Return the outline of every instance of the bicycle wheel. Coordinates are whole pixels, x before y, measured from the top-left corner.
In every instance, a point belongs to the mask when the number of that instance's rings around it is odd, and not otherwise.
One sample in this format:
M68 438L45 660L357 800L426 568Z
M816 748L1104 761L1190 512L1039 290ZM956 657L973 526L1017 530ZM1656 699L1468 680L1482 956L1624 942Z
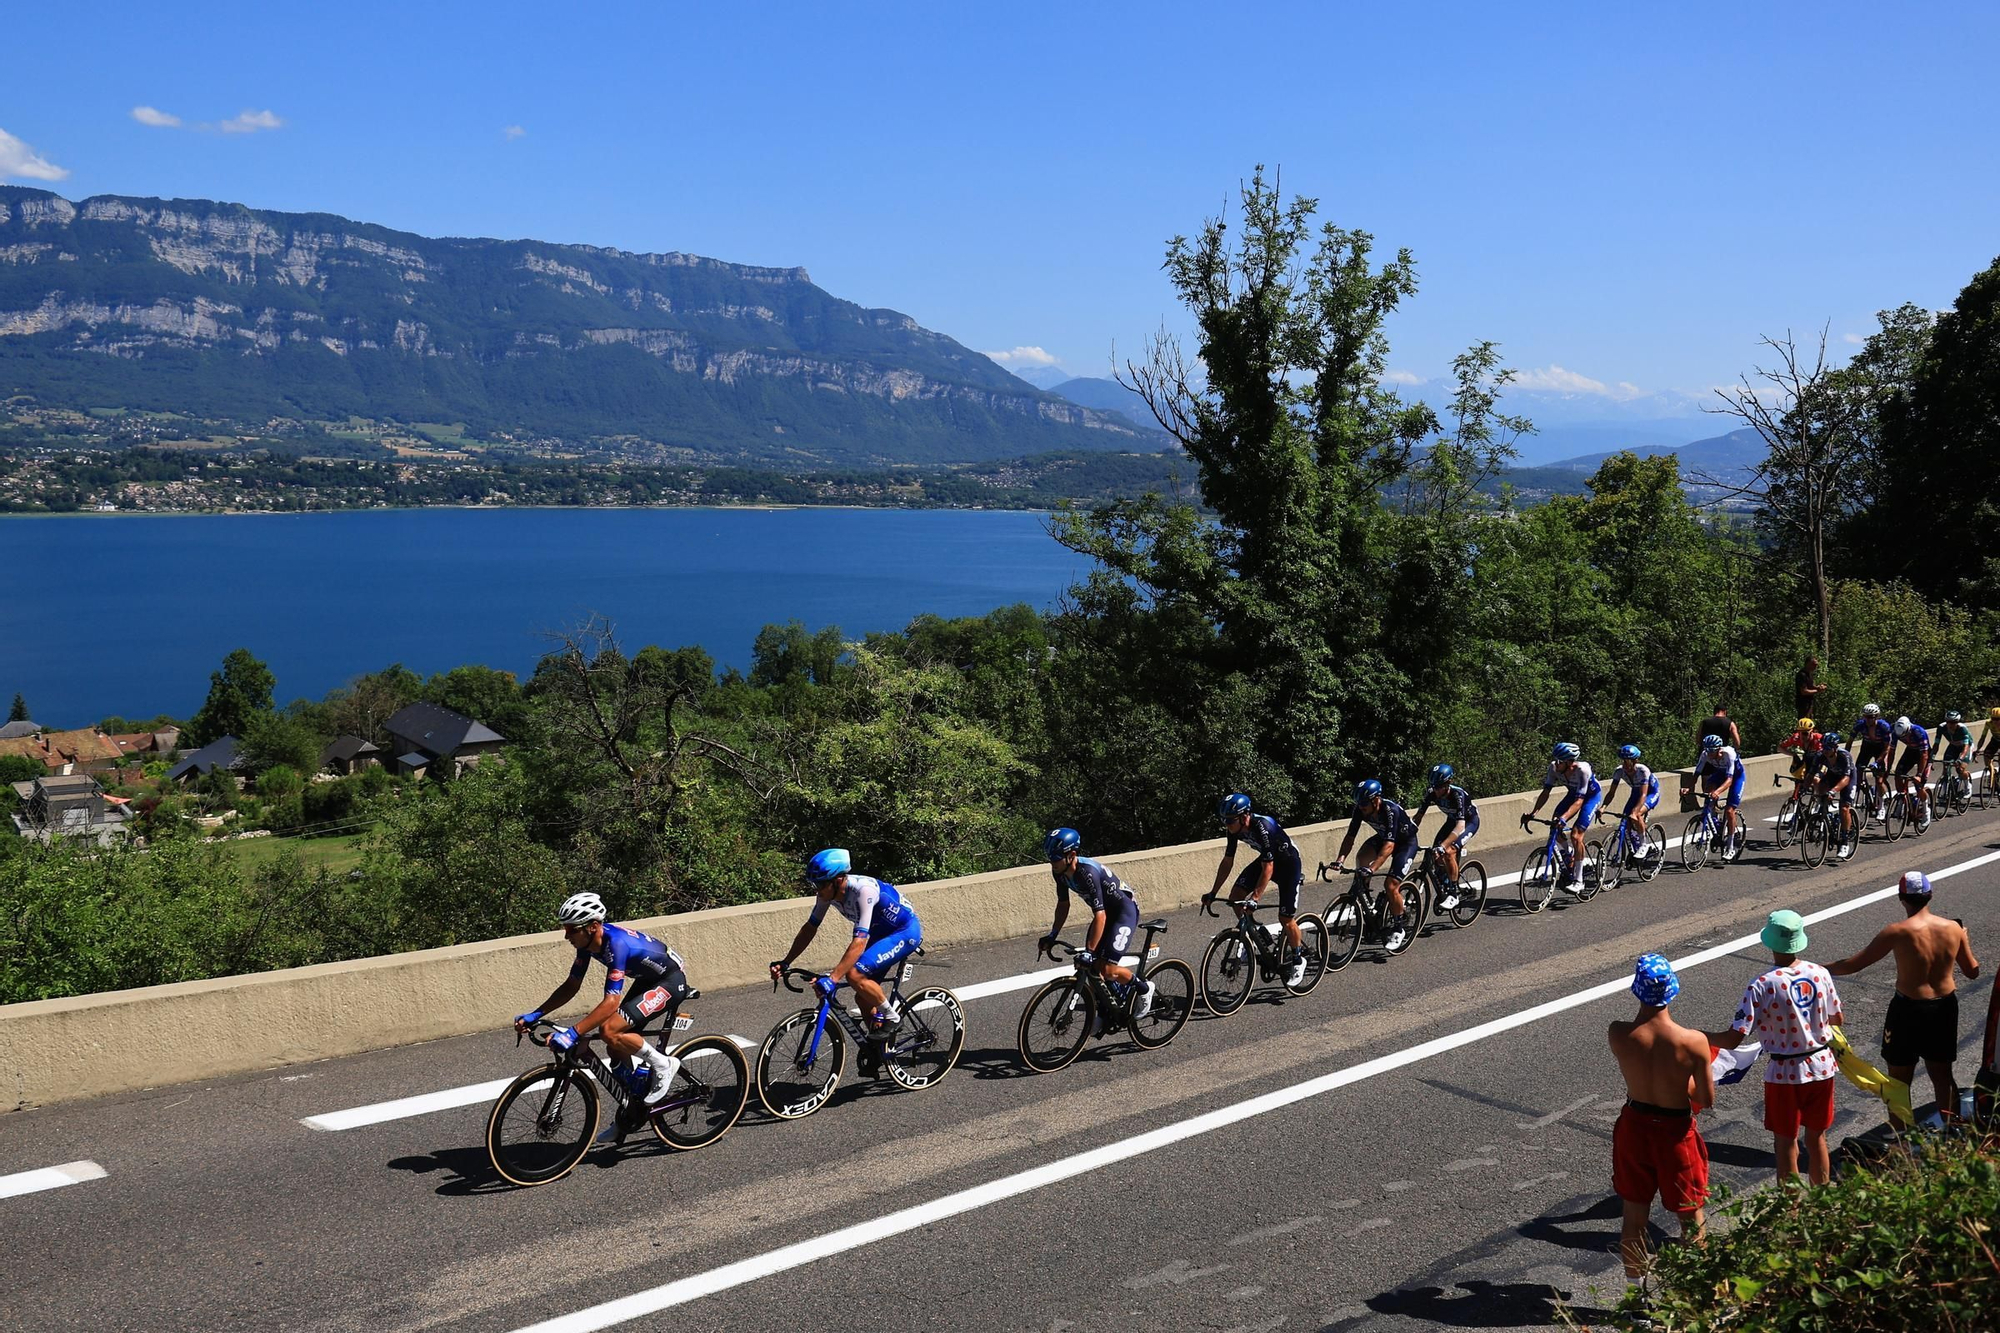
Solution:
M903 1018L884 1046L884 1063L892 1079L904 1089L917 1090L931 1086L946 1076L954 1067L963 1049L965 1028L962 1004L952 992L942 987L928 987L902 999Z
M1884 821L1885 828L1890 841L1901 839L1909 829L1910 821L1909 801L1900 792L1888 798Z
M1076 976L1051 980L1033 994L1017 1025L1017 1049L1025 1066L1036 1072L1055 1072L1075 1059L1091 1035L1094 1008L1088 985Z
M1600 891L1607 891L1615 888L1622 882L1627 870L1627 853L1628 835L1627 826L1621 824L1601 849L1598 877Z
M1954 771L1947 778L1942 812L1953 817L1963 814L1968 810L1967 782Z
M1343 896L1330 902L1322 918L1328 945L1327 970L1340 970L1356 956L1365 930L1364 915L1355 899L1349 896Z
M557 1180L571 1171L589 1150L597 1131L601 1110L594 1085L582 1071L552 1064L520 1074L498 1097L489 1115L485 1138L493 1170L517 1186L534 1186Z
M1686 827L1681 845L1681 858L1684 868L1690 872L1698 871L1707 861L1710 841L1705 814L1698 814L1690 819Z
M1487 877L1483 864L1475 860L1461 862L1456 888L1457 901L1449 913L1456 927L1465 928L1474 923L1482 912L1487 892Z
M830 1015L814 1052L812 1045L818 1009L803 1009L788 1016L771 1030L759 1050L757 1065L758 1095L767 1111L778 1118L797 1119L814 1113L833 1095L845 1068L847 1040L837 1020Z
M1201 975L1203 1001L1210 1012L1218 1016L1228 1016L1241 1007L1255 983L1259 971L1255 947L1241 930L1224 930L1212 939L1204 952Z
M1524 862L1519 881L1518 888L1521 905L1530 913L1539 913L1547 907L1555 890L1553 869L1549 866L1546 848L1532 851Z
M1604 848L1601 840L1587 841L1584 848L1584 860L1579 879L1579 901L1587 901L1596 896L1603 886L1602 879L1603 872Z
M1327 969L1328 943L1324 923L1318 916L1308 913L1298 917L1295 923L1301 932L1301 953L1305 960L1305 967L1300 981L1296 985L1290 981L1290 962L1287 963L1285 987L1290 994L1301 996L1308 994L1316 987Z
M1790 845L1800 816L1800 803L1796 797L1790 797L1782 805L1774 827L1774 838L1777 848L1782 849Z
M658 1139L679 1150L699 1149L719 1139L735 1125L749 1099L749 1068L741 1049L728 1037L706 1036L683 1043L672 1053L682 1062L662 1101L646 1109L649 1122Z
M1824 864L1830 845L1829 821L1824 807L1816 804L1801 816L1798 843L1803 861L1809 867L1816 868Z
M1639 874L1642 881L1649 882L1656 878L1664 867L1667 839L1664 830L1654 825L1648 825L1641 851Z
M1129 1033L1137 1044L1149 1050L1168 1044L1186 1024L1194 1008L1196 985L1193 971L1186 963L1176 959L1167 959L1157 963L1143 975L1154 987L1154 995L1147 1014L1128 1021Z
M1748 836L1748 823L1739 811L1737 826L1733 834L1727 831L1726 826L1720 837L1719 849L1723 864L1734 864L1738 862L1747 846Z

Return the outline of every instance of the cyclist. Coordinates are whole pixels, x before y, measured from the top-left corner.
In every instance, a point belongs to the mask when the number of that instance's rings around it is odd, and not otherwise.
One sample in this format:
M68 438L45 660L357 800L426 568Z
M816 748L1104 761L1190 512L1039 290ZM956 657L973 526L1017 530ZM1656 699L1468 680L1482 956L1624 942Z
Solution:
M1080 834L1072 828L1058 828L1047 833L1042 849L1049 862L1056 889L1055 916L1049 932L1039 941L1038 952L1044 952L1057 939L1069 913L1069 895L1073 894L1089 906L1094 916L1086 934L1086 949L1075 957L1078 962L1091 965L1104 981L1128 987L1135 981L1135 973L1121 962L1132 942L1140 912L1134 894L1112 870L1095 860L1080 856ZM1155 988L1151 982L1142 984L1132 1003L1132 1017L1143 1017L1149 1012Z
M1894 735L1902 748L1894 769L1897 792L1910 794L1920 813L1918 828L1920 833L1928 829L1933 819L1927 783L1933 745L1929 732L1906 716L1899 716L1894 723Z
M1893 727L1890 721L1882 716L1880 706L1871 702L1865 704L1853 730L1857 747L1856 756L1857 782L1872 767L1885 766L1888 750L1893 743ZM1867 812L1880 819L1885 812L1882 793L1877 793L1874 809Z
M1619 765L1612 770L1605 792L1604 805L1609 806L1621 780L1629 786L1630 796L1622 815L1630 820L1632 834L1641 856L1650 856L1654 849L1645 841L1646 817L1658 804L1660 797L1659 779L1650 767L1642 762L1642 750L1635 745L1627 744L1618 748Z
M1728 846L1741 832L1739 808L1747 780L1747 771L1735 748L1724 743L1722 736L1712 734L1703 738L1701 757L1694 772L1691 786L1683 789L1683 795L1691 794L1698 788L1705 797L1720 799L1725 801L1724 845Z
M1779 743L1779 750L1792 752L1795 757L1789 773L1795 780L1793 800L1797 800L1814 776L1819 766L1824 742L1823 735L1814 729L1814 719L1802 716L1796 723L1795 730Z
M1590 764L1581 760L1579 746L1568 741L1554 745L1540 793L1532 810L1521 817L1521 828L1528 831L1531 817L1539 812L1557 782L1564 784L1565 793L1551 814L1559 822L1572 812L1577 816L1567 830L1572 849L1569 876L1556 887L1574 896L1580 892L1584 863L1583 832L1595 820L1603 795L1602 787Z
M1842 745L1842 739L1837 732L1830 732L1823 735L1823 760L1816 777L1819 793L1828 801L1838 800L1841 833L1839 855L1843 860L1853 855L1857 839L1856 818L1852 805L1856 777L1858 770L1857 762Z
M1374 871L1388 863L1387 889L1392 926L1387 947L1393 951L1402 947L1410 929L1410 916L1400 887L1409 874L1417 853L1418 833L1416 823L1400 804L1384 796L1381 782L1371 779L1358 783L1355 789L1356 810L1333 864L1336 874L1346 871L1345 860L1364 821L1374 830L1359 852L1357 867Z
M813 983L820 996L831 1000L843 980L852 986L871 1035L869 1045L877 1046L890 1035L901 1016L889 1007L881 980L921 943L921 927L916 912L903 901L893 885L852 871L850 854L846 849L832 848L818 852L806 863L805 878L813 887L816 900L809 916L784 957L769 964L773 978L778 978L814 937L830 905L854 925L852 939L836 966ZM863 1073L871 1073L879 1053L863 1050Z
M1989 789L1995 786L1994 764L2000 761L2000 705L1990 709L1989 717L1986 723L1986 740L1981 752L1981 757L1986 767L1986 784Z
M1457 905L1456 887L1461 854L1480 827L1480 815L1467 789L1454 783L1455 771L1451 764L1439 763L1429 773L1429 788L1412 818L1414 824L1420 826L1426 813L1434 804L1445 819L1432 844L1444 871L1444 895L1438 905L1447 912Z
M573 998L593 959L604 964L607 973L604 998L579 1022L552 1032L549 1045L564 1052L595 1030L615 1057L625 1057L650 1069L653 1079L643 1099L651 1105L664 1097L680 1064L676 1057L666 1054L634 1029L665 1011L664 1031L671 1031L680 1006L691 994L680 958L674 951L650 936L608 922L605 905L597 893L580 892L564 900L557 915L565 939L576 953L567 978L535 1009L514 1019L516 1030L524 1030Z
M1972 734L1958 710L1947 711L1944 721L1934 730L1934 737L1944 745L1943 762L1955 769L1962 785L1961 791L1970 791L1970 770L1966 755L1972 744Z
M1292 957L1288 977L1294 986L1303 979L1306 966L1302 936L1295 919L1304 878L1302 856L1282 825L1274 817L1253 813L1250 798L1242 793L1228 793L1219 804L1217 816L1227 834L1227 844L1209 896L1218 896L1234 863L1238 841L1247 842L1258 858L1241 872L1230 889L1229 900L1232 905L1246 898L1259 902L1266 888L1274 882L1278 885L1280 923Z

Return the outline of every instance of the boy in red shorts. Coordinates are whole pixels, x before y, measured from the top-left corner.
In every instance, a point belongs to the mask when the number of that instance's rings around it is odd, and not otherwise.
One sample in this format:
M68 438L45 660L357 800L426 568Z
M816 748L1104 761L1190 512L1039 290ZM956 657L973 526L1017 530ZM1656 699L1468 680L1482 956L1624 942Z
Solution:
M1799 958L1808 941L1802 918L1794 911L1771 912L1760 938L1773 955L1775 967L1750 982L1730 1028L1706 1036L1710 1045L1731 1050L1754 1031L1765 1056L1765 1125L1773 1134L1777 1177L1781 1183L1797 1174L1799 1137L1803 1129L1810 1182L1823 1185L1830 1179L1830 1155L1825 1135L1833 1120L1837 1060L1830 1047L1832 1029L1845 1019L1832 978L1823 967Z
M1641 1006L1635 1020L1610 1024L1609 1042L1627 1086L1628 1098L1613 1132L1613 1186L1623 1203L1620 1251L1627 1277L1637 1281L1644 1272L1646 1231L1655 1194L1678 1217L1683 1241L1700 1240L1704 1229L1703 1207L1708 1193L1709 1161L1706 1146L1694 1122L1694 1111L1712 1106L1715 1094L1708 1042L1702 1034L1678 1025L1667 1010L1681 987L1667 959L1657 953L1638 958L1631 990Z

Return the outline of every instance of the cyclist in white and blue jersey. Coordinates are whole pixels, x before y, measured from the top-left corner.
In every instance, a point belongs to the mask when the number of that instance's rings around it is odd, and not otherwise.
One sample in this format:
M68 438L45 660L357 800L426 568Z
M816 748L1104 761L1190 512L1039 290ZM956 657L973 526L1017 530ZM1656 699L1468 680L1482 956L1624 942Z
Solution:
M1045 952L1058 937L1067 919L1071 894L1083 902L1092 912L1091 923L1086 932L1085 949L1076 956L1076 961L1091 966L1108 984L1131 985L1136 974L1121 961L1133 946L1140 912L1134 893L1113 871L1096 860L1080 856L1080 834L1072 828L1058 828L1047 833L1042 850L1049 861L1056 892L1055 916L1049 932L1039 941L1038 953ZM1133 1017L1145 1017L1149 1011L1154 992L1153 983L1143 983L1131 1006Z
M1412 816L1413 823L1420 826L1427 812L1435 805L1445 819L1432 843L1444 871L1445 895L1438 904L1446 911L1456 906L1456 886L1461 854L1480 828L1480 815L1466 787L1454 783L1455 771L1450 764L1439 763L1429 773L1429 785L1424 798Z
M1900 756L1895 760L1894 775L1898 792L1909 793L1919 812L1918 831L1923 832L1931 825L1932 817L1927 780L1933 749L1932 739L1928 731L1905 716L1899 716L1893 725L1893 734L1902 747Z
M1735 748L1724 743L1722 736L1711 734L1702 739L1701 756L1693 773L1692 784L1683 794L1691 794L1698 789L1703 796L1723 800L1725 807L1724 832L1725 847L1741 835L1741 819L1739 809L1747 781L1747 769Z
M1291 957L1290 984L1296 985L1303 977L1306 964L1301 933L1295 919L1304 878L1302 857L1286 830L1274 817L1253 813L1251 799L1244 793L1230 793L1218 804L1217 817L1227 834L1227 844L1208 897L1218 896L1234 864L1239 841L1247 843L1258 856L1235 880L1228 897L1232 904L1247 898L1258 901L1267 887L1275 882L1279 890L1279 918Z
M842 981L850 984L872 1028L891 1029L901 1016L889 1011L882 981L896 964L920 945L922 936L917 914L890 884L852 871L850 854L844 849L832 848L817 853L807 864L805 878L813 885L817 901L786 955L769 966L776 979L812 941L830 905L854 926L852 940L834 968L814 983L821 996L831 998Z
M1384 795L1381 782L1371 779L1358 783L1355 789L1356 810L1334 861L1336 873L1345 872L1345 860L1364 822L1374 831L1358 852L1357 867L1373 871L1388 867L1386 883L1393 925L1387 947L1393 952L1401 948L1410 928L1410 916L1400 887L1409 876L1418 851L1418 827L1405 808Z
M1605 805L1610 806L1621 781L1629 787L1629 799L1621 814L1630 820L1632 834L1643 856L1652 854L1653 850L1645 841L1647 815L1658 805L1660 797L1659 779L1649 766L1642 762L1642 751L1635 745L1627 744L1618 748L1620 763L1613 770L1605 790Z
M1523 831L1528 830L1530 817L1539 812L1557 783L1563 784L1564 794L1551 814L1554 819L1561 820L1573 812L1576 817L1567 830L1572 850L1568 878L1556 886L1572 896L1580 893L1584 863L1583 832L1594 821L1603 796L1602 788L1590 764L1581 760L1579 746L1568 741L1554 745L1540 793L1532 810L1520 818Z

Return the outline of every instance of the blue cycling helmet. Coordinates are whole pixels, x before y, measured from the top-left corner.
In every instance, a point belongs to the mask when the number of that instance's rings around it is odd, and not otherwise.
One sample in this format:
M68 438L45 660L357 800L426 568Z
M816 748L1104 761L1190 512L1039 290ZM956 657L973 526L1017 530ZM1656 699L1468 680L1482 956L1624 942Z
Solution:
M1642 758L1642 753L1639 747L1629 744L1619 746L1618 752L1619 758L1636 761Z
M1565 761L1577 761L1580 757L1580 747L1573 743L1567 742L1556 743L1551 752L1551 759L1558 762Z
M1432 788L1448 784L1456 774L1453 766L1447 763L1441 763L1434 766L1430 771L1429 779Z
M1716 750L1722 747L1723 741L1719 735L1709 734L1701 738L1701 751L1705 753Z
M1822 748L1839 749L1842 743L1842 736L1836 732L1823 733L1822 740Z
M1252 804L1248 796L1241 793L1232 793L1225 796L1218 806L1217 817L1220 822L1226 824L1236 818L1250 813Z
M829 848L816 853L808 862L805 869L805 879L816 884L829 881L851 870L851 858L847 849Z
M1080 835L1076 830L1065 827L1052 830L1046 835L1043 844L1043 851L1046 859L1054 861L1079 851L1081 840Z
M1370 779L1358 783L1354 790L1356 804L1364 804L1382 795L1383 789L1382 785L1378 780Z

